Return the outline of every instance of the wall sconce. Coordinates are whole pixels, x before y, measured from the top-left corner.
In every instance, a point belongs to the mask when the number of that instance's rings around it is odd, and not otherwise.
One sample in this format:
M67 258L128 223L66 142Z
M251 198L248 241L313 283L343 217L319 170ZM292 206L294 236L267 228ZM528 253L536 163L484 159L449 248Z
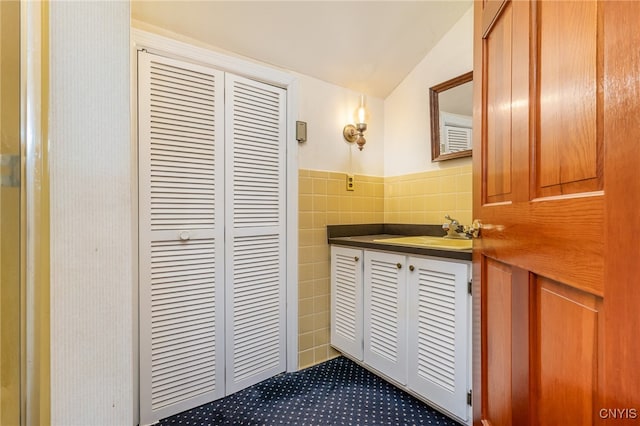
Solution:
M359 150L362 150L366 142L366 140L363 135L367 128L366 119L366 110L364 104L364 97L365 96L361 95L360 100L360 105L357 111L357 119L358 121L355 125L351 124L346 125L343 130L343 134L344 138L347 142L352 143L356 142Z

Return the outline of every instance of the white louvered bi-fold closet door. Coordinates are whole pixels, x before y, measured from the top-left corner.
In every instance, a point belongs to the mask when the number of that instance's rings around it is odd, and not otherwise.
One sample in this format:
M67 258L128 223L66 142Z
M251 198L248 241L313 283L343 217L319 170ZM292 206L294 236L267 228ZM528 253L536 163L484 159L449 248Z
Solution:
M426 258L410 258L414 269L409 275L409 305L411 322L409 326L409 386L423 395L428 395L430 400L463 419L467 418L468 362L468 298L467 287L469 266L466 264Z
M372 367L403 385L407 384L407 354L406 293L405 256L393 253L370 251L366 250L365 254L364 273L364 361Z
M143 52L139 52L139 99L139 268L140 290L140 394L141 424L151 424L160 419L224 396L224 285L223 212L224 146L224 73L214 70Z
M226 74L226 252L226 375L227 395L284 371L286 366L285 349L286 324L285 319L285 248L286 107L286 90L240 77Z

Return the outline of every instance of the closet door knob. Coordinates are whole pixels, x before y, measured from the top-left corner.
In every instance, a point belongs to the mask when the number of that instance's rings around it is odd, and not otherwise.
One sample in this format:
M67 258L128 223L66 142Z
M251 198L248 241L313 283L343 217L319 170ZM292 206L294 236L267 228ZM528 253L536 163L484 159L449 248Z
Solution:
M414 271L415 268L414 265L410 265L409 268L410 271Z
M188 231L182 231L179 236L180 240L185 241L191 240L190 239L190 235Z
M397 269L401 269L402 267L401 263L397 263L396 265Z
M355 262L358 262L359 261L359 257L357 256L355 256L354 259Z

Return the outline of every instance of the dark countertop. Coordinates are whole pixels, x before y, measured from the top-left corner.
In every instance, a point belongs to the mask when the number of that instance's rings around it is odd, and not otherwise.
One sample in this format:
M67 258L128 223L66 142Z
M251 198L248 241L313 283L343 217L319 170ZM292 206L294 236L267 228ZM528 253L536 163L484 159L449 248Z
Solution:
M468 261L472 261L472 250L448 249L436 249L382 242L373 240L406 236L443 236L444 232L440 225L415 225L393 224L365 224L361 225L327 225L328 243L337 245L396 252L419 255L431 256Z

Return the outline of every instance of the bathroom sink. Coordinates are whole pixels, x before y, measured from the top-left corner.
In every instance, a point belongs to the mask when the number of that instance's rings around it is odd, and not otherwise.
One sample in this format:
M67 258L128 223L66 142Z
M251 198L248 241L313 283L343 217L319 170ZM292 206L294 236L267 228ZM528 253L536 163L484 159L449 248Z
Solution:
M428 236L407 236L405 237L398 237L379 239L373 241L377 242L402 245L406 245L438 249L455 249L457 250L472 249L472 240L462 239L447 239L442 237Z

